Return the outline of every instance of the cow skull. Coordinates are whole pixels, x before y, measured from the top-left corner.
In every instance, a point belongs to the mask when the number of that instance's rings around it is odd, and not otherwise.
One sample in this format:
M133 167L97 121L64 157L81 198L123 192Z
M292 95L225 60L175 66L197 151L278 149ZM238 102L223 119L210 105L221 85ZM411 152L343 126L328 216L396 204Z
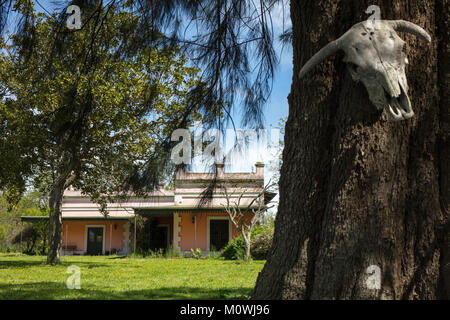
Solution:
M371 102L379 109L386 109L392 121L398 121L408 119L414 115L408 95L408 87L405 72L405 66L408 62L406 54L406 43L397 35L396 31L411 33L430 43L431 38L426 31L413 23L401 20L390 21L386 20L368 20L356 24L338 39L329 43L318 52L304 65L299 74L300 78L327 57L341 50L345 53L344 61L346 63L353 80L362 82L367 89Z

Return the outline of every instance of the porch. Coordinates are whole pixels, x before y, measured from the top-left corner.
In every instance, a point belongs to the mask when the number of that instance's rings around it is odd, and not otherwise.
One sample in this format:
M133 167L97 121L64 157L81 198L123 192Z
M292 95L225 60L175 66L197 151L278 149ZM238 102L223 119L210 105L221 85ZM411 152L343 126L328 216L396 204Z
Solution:
M164 210L159 209L143 209L135 210L136 215L146 218L153 226L144 230L144 236L148 239L156 239L157 243L164 244L159 248L170 248L175 251L184 252L188 252L192 249L200 248L205 253L220 251L232 238L236 237L240 233L233 226L226 212L219 210L189 209L170 209ZM138 230L137 234L138 244L141 237ZM153 249L157 248L153 242Z
M188 252L192 249L200 248L204 253L216 252L220 250L233 238L240 234L233 226L226 212L218 210L181 209L177 210L171 209L163 210L159 209L136 209L133 217L111 217L107 219L79 217L62 218L61 247L61 255L106 255L113 254L126 255L134 252L138 249L155 251L160 250L172 250L180 252ZM49 217L29 217L21 217L22 223L48 220ZM145 219L145 224L141 223Z
M61 244L61 255L103 255L114 254L125 255L131 253L132 234L130 230L130 218L120 218L116 217L108 218L90 218L82 217L78 218L74 217L66 218L62 217ZM24 223L33 223L50 220L48 216L21 216L21 231Z

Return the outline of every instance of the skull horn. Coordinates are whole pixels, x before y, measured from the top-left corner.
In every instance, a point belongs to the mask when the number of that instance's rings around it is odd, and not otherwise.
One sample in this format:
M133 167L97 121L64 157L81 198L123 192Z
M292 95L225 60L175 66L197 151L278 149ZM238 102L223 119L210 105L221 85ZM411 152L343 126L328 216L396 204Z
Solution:
M311 69L329 56L332 55L337 52L340 48L338 39L329 43L325 46L319 51L311 58L310 58L302 68L299 73L299 78L301 78Z
M413 23L407 21L401 20L394 20L392 21L388 21L388 22L395 31L411 33L417 36L428 43L432 41L430 36L424 29L417 25Z

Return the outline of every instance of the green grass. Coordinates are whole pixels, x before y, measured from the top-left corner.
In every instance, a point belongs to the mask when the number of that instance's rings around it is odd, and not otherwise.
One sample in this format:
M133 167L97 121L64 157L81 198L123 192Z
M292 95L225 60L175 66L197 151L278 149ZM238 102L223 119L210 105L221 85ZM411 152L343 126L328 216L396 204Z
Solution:
M46 256L30 256L14 254L0 254L0 299L247 299L250 295L258 274L262 268L265 261L253 261L245 263L215 259L200 260L187 258L147 258L143 259L114 256L63 256L60 265L54 266L45 265ZM68 289L65 281L72 275L66 272L69 265L77 265L81 271L81 289Z

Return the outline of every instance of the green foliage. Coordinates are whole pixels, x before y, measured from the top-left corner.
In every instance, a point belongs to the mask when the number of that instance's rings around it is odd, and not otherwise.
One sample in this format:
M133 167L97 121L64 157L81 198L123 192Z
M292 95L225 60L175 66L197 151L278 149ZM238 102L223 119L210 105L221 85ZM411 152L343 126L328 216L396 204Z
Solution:
M49 216L49 211L46 202L42 194L36 191L32 191L25 194L17 204L12 207L5 196L0 194L0 250L5 250L10 247L9 251L19 250L21 223L20 216ZM36 231L39 235L35 245L39 252L45 251L45 247L44 242L48 232L48 226L39 223L35 225ZM32 225L29 223L24 223L24 229ZM24 242L25 247L28 245ZM19 241L14 241L15 239Z
M231 105L243 106L243 124L261 128L263 121L263 108L271 92L273 76L279 61L274 46L273 20L271 16L275 2L241 1L176 1L122 0L108 1L93 0L72 2L82 6L83 14L82 29L74 33L86 32L91 40L104 37L98 31L109 26L110 15L94 10L104 5L107 13L114 12L118 7L137 15L134 25L114 28L127 35L126 44L132 48L155 42L162 43L179 43L187 51L193 62L205 66L204 80L208 89L204 95L209 118L217 121L217 114L232 114ZM18 15L15 20L20 22L16 29L22 34L26 35L23 48L26 54L33 49L35 43L33 37L35 30L33 24L36 14L34 9L36 1L26 0L0 0L0 32L5 28L8 15ZM59 4L53 19L62 21L55 31L55 38L68 33L64 25L65 6ZM53 10L51 6L37 2L47 12ZM98 21L95 29L89 31L89 24L93 21ZM9 10L7 2L14 3L14 10ZM49 46L49 51L59 50L58 46ZM108 49L114 49L117 44L112 41ZM160 32L171 36L157 38ZM122 51L128 54L130 50L121 46ZM218 97L221 103L216 103ZM236 94L237 89L241 94Z
M150 239L148 236L150 232L150 220L147 218L140 215L137 215L135 220L131 221L131 229L133 230L135 229L134 225L136 220L136 231L137 236L136 247L136 251L140 254L145 256L147 251L148 253L151 249L150 244Z
M244 241L241 235L232 240L222 249L221 256L222 257L227 260L243 260L244 258L245 246Z
M173 247L162 251L160 255L158 252L163 249L158 248L159 243L154 243L154 239L150 236L155 233L158 223L158 221L154 219L140 215L137 215L136 220L136 230L137 236L136 249L137 253L138 253L144 257L149 256L155 257L157 256L161 257L166 256L176 256L178 255L173 251ZM134 219L131 223L131 229L134 230Z
M139 36L145 27L140 25L138 16L120 6L103 6L100 0L83 7L83 15L93 19L86 19L81 30L69 31L56 14L49 16L39 13L30 20L29 30L8 35L8 39L0 38L0 154L0 190L6 190L8 202L17 202L25 190L25 181L48 195L52 215L60 215L59 206L65 189L72 185L100 205L100 210L107 216L107 203L126 199L132 191L138 195L151 190L168 175L172 132L179 127L188 127L191 120L199 120L198 104L189 102L188 93L201 82L196 68L186 66L188 58L182 54L180 48L162 44L156 40L165 36L157 32L153 33L154 41L142 42ZM48 261L55 263L60 234L54 231ZM59 230L56 225L51 225L52 230ZM200 97L204 91L196 91Z
M233 261L229 261L214 259L165 259L155 258L149 259L131 258L116 256L61 256L61 264L50 268L45 265L45 257L11 254L0 254L0 300L11 299L47 299L51 300L84 299L113 299L117 300L132 299L248 299L253 288L258 274L264 265L264 261L254 261L250 263L237 264ZM81 270L81 290L68 290L66 286L67 274L67 267L71 265L78 265Z
M187 58L181 54L179 48L144 44L124 50L130 38L135 40L140 28L137 16L118 7L101 8L95 6L84 8L83 14L87 16L94 15L98 18L86 19L82 29L74 32L57 33L61 26L56 16L48 17L37 13L32 34L10 34L10 40L0 39L0 122L5 125L0 127L0 167L8 174L0 175L0 188L7 190L9 198L17 201L24 190L25 181L29 179L39 188L49 194L59 185L60 189L72 185L90 196L106 212L106 203L124 194L133 182L142 175L152 177L151 183L141 187L150 187L166 173L159 167L167 156L167 150L161 147L176 127L186 126L191 119L200 117L195 108L187 110L187 92L199 83L198 69L186 66ZM25 50L31 41L33 45L33 51ZM154 163L156 167L151 170L146 169Z
M163 249L162 248L160 249L152 250L150 249L146 250L140 249L136 249L136 253L132 254L130 257L139 258L162 258L166 257L164 255L165 253Z
M202 258L202 256L203 254L201 249L200 248L196 248L195 250L192 248L191 247L190 253L193 258L198 259Z
M21 251L16 247L18 246L9 246L5 247L0 247L0 253L17 253Z
M222 260L225 258L221 257L220 253L213 251L203 257L206 259L217 259Z
M182 258L183 256L183 255L180 250L174 250L172 246L167 250L166 251L164 255L165 258Z
M12 241L14 245L19 245L22 240L22 252L26 254L34 255L39 254L46 254L47 248L47 242L46 242L48 230L48 222L38 221L40 222L33 222L33 224L29 224L23 229L22 233L17 234Z
M253 228L251 235L251 250L250 248L251 257L256 260L262 260L266 259L267 254L272 244L273 234L274 229L272 224L262 226L257 226ZM240 235L228 243L224 248L221 253L221 257L227 260L243 260L245 252L245 244L243 239L241 235Z
M144 249L136 247L136 253L133 253L127 256L129 258L169 258L167 259L176 258L182 258L183 256L181 252L177 250L174 250L171 246L170 248L165 250L161 248L157 249Z
M272 244L273 238L274 228L270 227L264 229L259 233L254 236L251 243L251 255L253 259L258 260L265 260L270 249Z

